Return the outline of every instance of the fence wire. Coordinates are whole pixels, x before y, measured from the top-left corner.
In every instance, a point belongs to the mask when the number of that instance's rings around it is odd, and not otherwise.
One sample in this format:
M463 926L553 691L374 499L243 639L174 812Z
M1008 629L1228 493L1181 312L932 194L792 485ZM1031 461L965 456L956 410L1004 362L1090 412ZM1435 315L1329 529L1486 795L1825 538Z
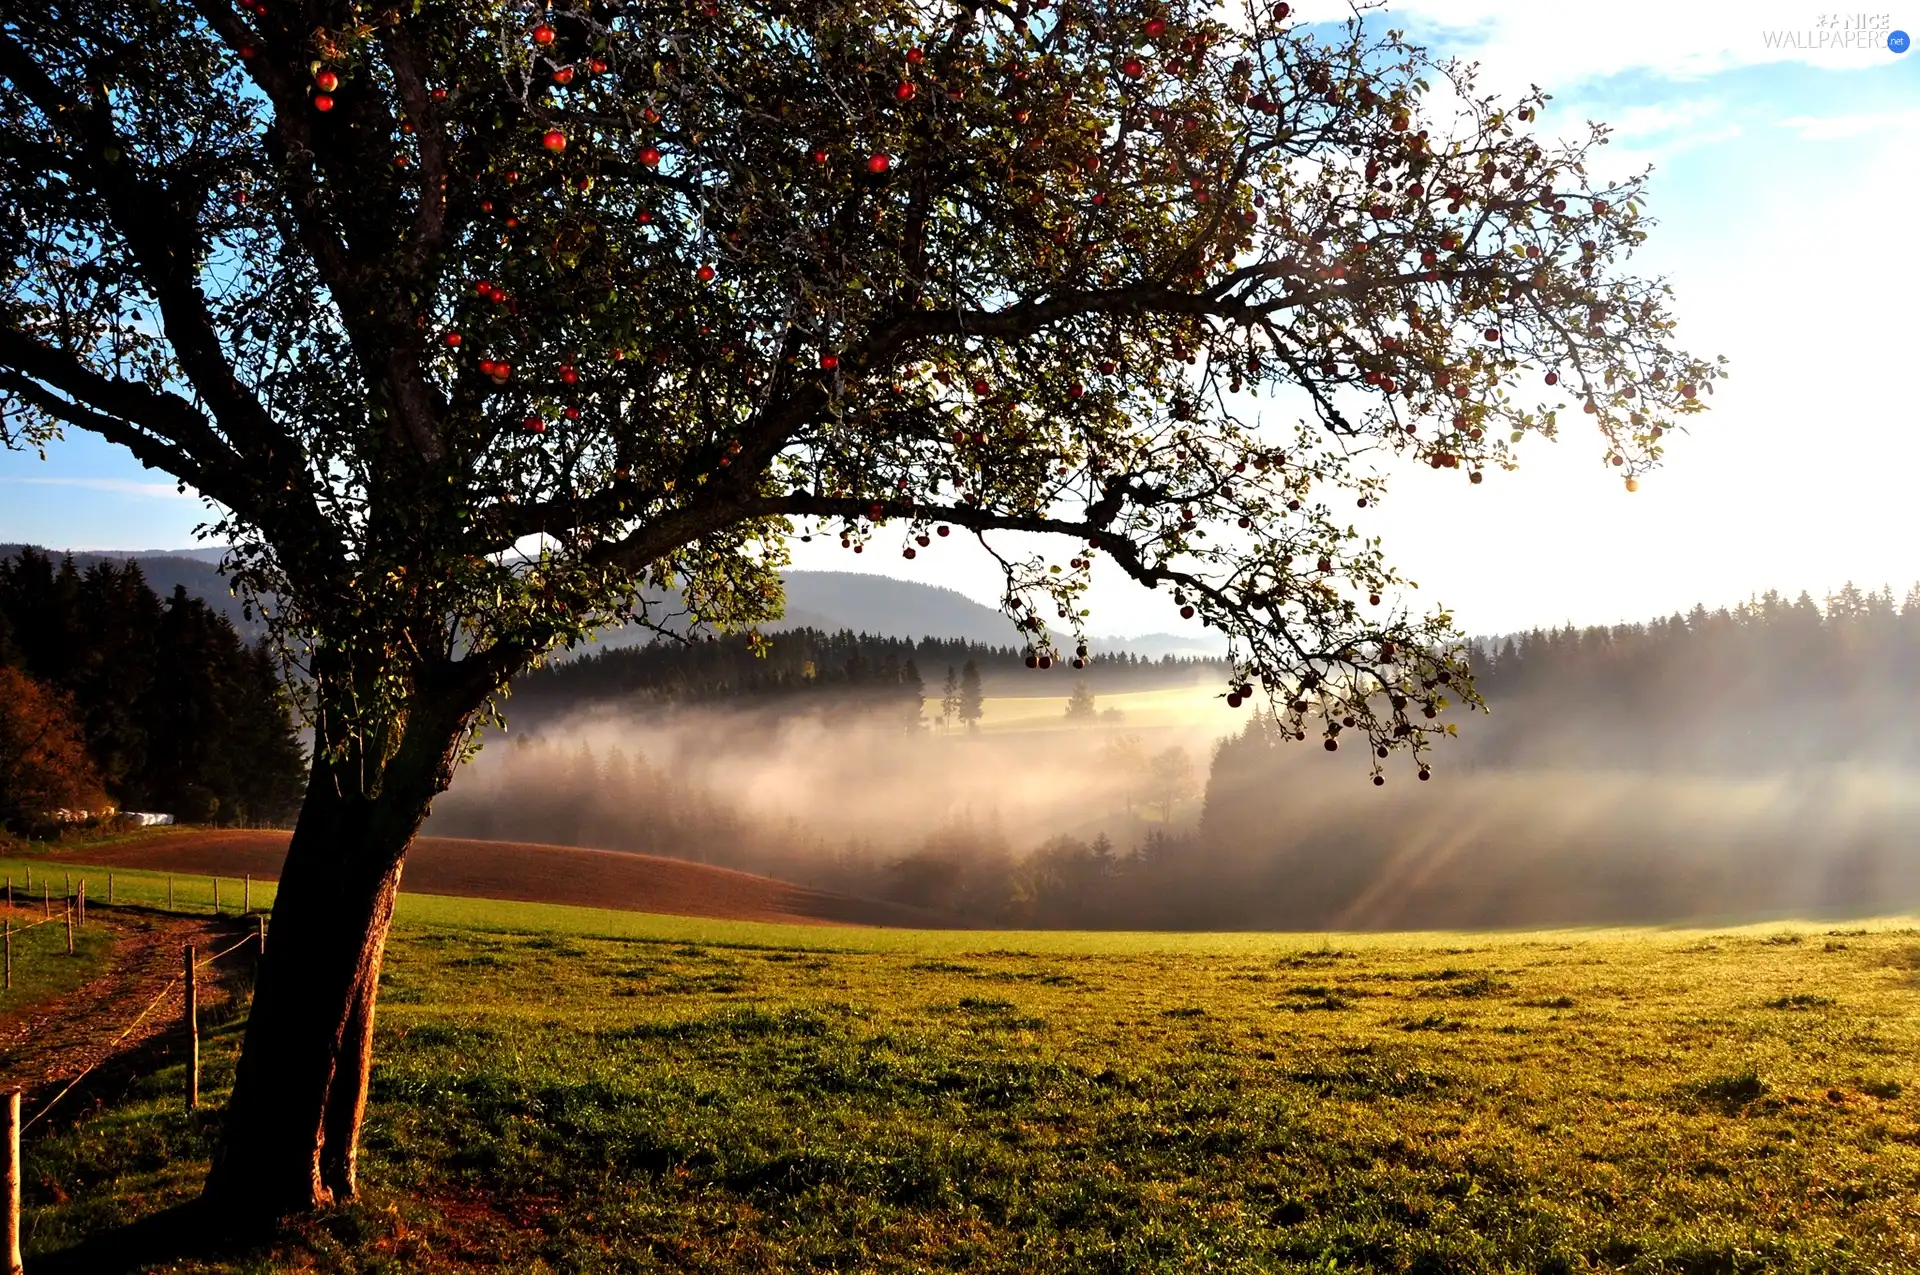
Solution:
M111 1057L119 1045L124 1042L152 1011L166 1001L182 980L176 975L162 989L135 1017L102 1054L78 1073L30 1119L20 1127L23 1133L43 1118L94 1069ZM196 970L257 941L258 935L249 935L223 950L196 961L194 966ZM49 923L41 920L34 925Z

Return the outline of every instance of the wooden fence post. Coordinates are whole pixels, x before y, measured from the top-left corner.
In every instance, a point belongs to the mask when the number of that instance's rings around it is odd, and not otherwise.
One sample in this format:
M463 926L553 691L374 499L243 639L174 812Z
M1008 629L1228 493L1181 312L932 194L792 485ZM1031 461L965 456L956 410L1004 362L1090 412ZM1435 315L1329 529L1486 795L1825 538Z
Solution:
M50 885L47 879L43 877L43 913L45 918L51 919L50 894Z
M113 905L114 901L114 880L113 875L110 871L107 875L107 890L106 901L109 906Z
M257 927L258 955L264 956L266 940L266 917L264 913L256 914Z
M72 897L73 891L73 879L70 872L65 874L64 879L64 892L69 901Z
M86 881L82 877L78 884L79 888L76 896L77 924L84 926L85 922L86 892L85 893Z
M170 875L167 884L167 910L171 913L174 909L174 882Z
M65 923L67 954L71 957L74 953L73 931L74 927L74 910L72 900L68 899L66 907L65 916Z
M250 873L244 875L243 894L243 915L251 912L251 880Z
M219 889L219 881L217 876L212 878L212 899L213 913L217 916L220 912Z
M11 916L9 912L5 920L5 990L11 990L11 967L12 963L11 942Z
M9 916L13 908L13 885L10 873L6 879L6 906Z
M5 1174L6 1180L5 1228L4 1245L7 1275L24 1275L20 1243L21 1235L21 1186L22 1180L21 1145L22 1095L20 1090L14 1089L6 1096Z
M188 1038L188 1053L187 1106L190 1110L198 1108L199 1041L197 1023L196 950L192 944L184 947L184 1025Z

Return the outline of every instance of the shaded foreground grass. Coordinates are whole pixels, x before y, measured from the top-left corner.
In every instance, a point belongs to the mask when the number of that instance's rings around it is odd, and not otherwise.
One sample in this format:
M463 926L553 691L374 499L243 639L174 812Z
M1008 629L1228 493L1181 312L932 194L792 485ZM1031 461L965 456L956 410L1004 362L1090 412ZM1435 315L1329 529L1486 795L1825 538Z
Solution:
M245 1253L171 1259L167 1271L784 1271L788 1270L1865 1272L1920 1270L1920 1124L1912 1062L1920 1031L1920 935L1912 930L1374 938L1331 945L1252 935L1197 953L1141 941L1133 949L1012 951L1017 935L932 936L920 950L840 950L767 941L761 946L480 932L414 923L396 933L388 962L361 1202ZM176 1111L179 1077L161 1072L115 1104L27 1148L29 1253L44 1256L190 1197L203 1171L215 1116ZM206 1089L219 1102L238 1039L231 1028L208 1043Z

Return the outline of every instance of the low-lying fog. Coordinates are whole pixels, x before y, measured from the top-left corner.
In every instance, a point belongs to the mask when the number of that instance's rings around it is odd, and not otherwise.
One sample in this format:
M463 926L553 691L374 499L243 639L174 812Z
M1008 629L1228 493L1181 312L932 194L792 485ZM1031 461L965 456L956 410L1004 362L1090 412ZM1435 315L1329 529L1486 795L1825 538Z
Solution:
M909 726L894 704L754 705L584 712L529 736L495 738L437 806L427 832L608 847L693 859L922 907L931 923L1342 929L1744 920L1781 915L1886 915L1920 907L1919 793L1908 770L1806 765L1779 772L1692 774L1619 766L1553 765L1558 748L1528 769L1523 723L1462 716L1463 742L1438 748L1434 781L1417 783L1410 765L1395 758L1386 788L1371 786L1365 756L1235 734L1249 721L1199 686L1100 697L1092 721L1069 725L1064 697L988 698L982 731ZM1632 757L1631 739L1596 754Z

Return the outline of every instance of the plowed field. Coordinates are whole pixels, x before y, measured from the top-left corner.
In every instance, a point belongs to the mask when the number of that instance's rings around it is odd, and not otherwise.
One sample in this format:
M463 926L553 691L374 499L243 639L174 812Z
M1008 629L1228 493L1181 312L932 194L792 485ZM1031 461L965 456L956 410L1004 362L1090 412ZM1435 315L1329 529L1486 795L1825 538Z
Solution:
M844 896L733 870L631 853L525 843L421 837L409 853L403 877L403 892L523 901L767 922L925 926L928 920L914 910L887 903ZM167 872L276 879L290 838L284 830L186 830L61 855L63 861Z

